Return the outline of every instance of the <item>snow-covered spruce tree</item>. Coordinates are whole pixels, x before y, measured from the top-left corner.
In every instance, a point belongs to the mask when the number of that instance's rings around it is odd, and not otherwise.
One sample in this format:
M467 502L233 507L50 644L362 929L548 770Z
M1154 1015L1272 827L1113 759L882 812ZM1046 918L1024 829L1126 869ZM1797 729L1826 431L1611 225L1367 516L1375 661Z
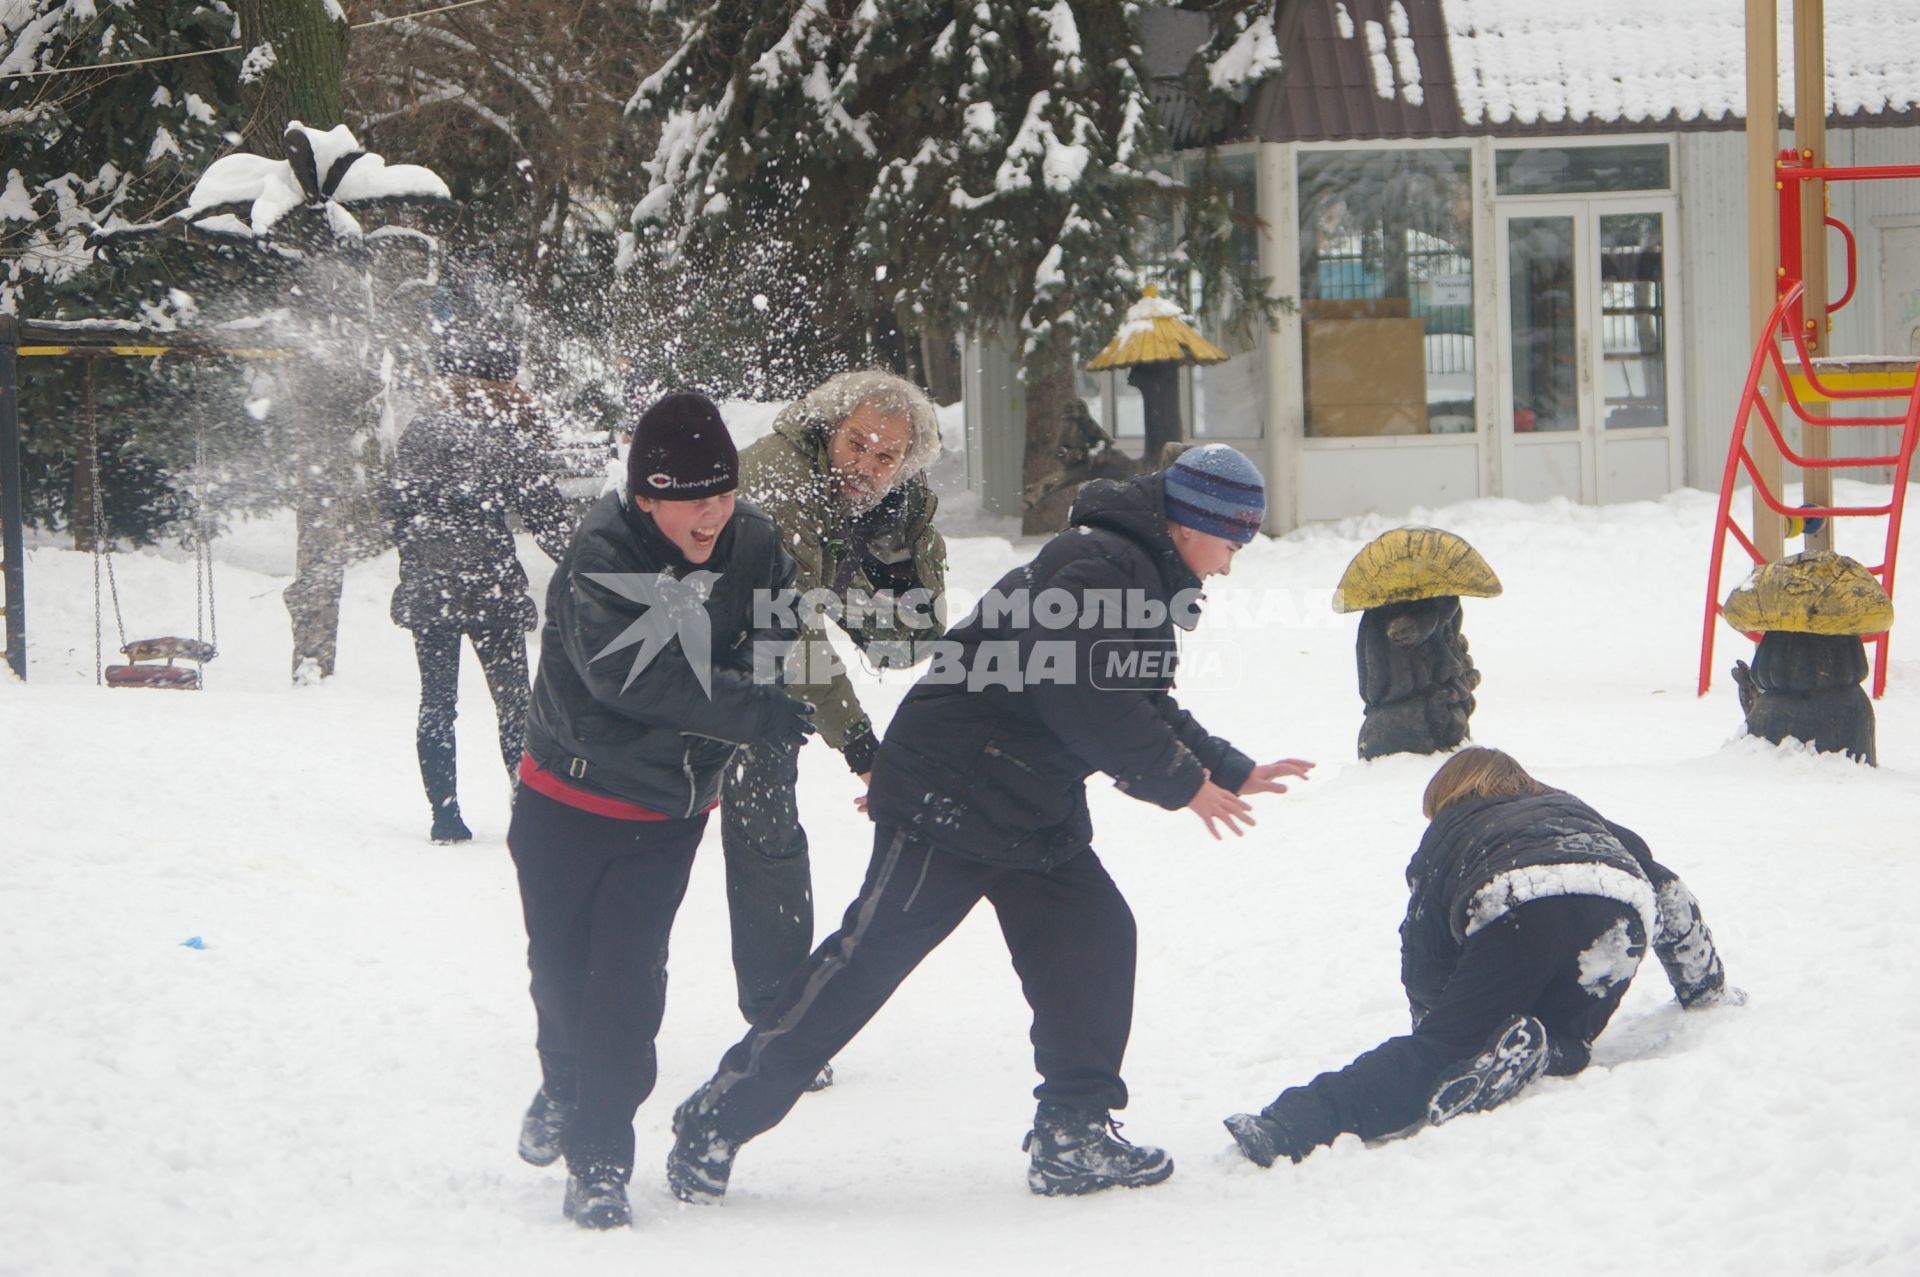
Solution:
M655 1L655 10L677 25L678 51L634 94L633 109L661 127L649 192L634 212L637 232L673 253L761 236L753 214L771 198L788 204L794 224L829 247L811 255L836 261L843 280L884 280L888 300L907 326L1004 335L1019 342L1027 388L1024 508L1027 531L1047 531L1059 516L1063 432L1075 410L1074 365L1105 341L1142 281L1146 225L1173 220L1181 193L1154 168L1167 151L1138 44L1139 5L1120 0L967 0L785 0L778 4ZM1211 103L1272 69L1271 0L1213 5L1214 36L1190 69L1197 96ZM1155 265L1185 271L1186 260Z
M192 285L162 261L142 261L115 272L97 268L85 243L89 225L146 221L181 200L199 172L226 146L225 131L235 127L237 53L210 53L235 41L235 18L225 4L187 0L167 5L108 0L11 0L0 4L0 310L36 319L125 318L164 328L175 324ZM192 454L192 432L178 396L195 376L184 366L152 367L105 359L93 366L107 532L141 544L182 529L181 473ZM25 516L38 527L72 525L81 544L91 544L92 462L81 441L83 362L37 358L23 365L21 392ZM137 60L185 53L195 55L156 63Z

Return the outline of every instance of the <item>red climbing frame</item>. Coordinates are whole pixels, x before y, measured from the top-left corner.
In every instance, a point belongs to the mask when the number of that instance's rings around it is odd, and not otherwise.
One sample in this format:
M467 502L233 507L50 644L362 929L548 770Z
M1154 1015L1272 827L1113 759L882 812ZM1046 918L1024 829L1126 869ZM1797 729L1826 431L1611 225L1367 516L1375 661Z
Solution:
M1920 166L1825 168L1812 166L1789 150L1779 160L1781 260L1779 297L1752 358L1740 401L1719 497L1707 588L1697 691L1704 695L1709 688L1726 540L1731 535L1756 566L1765 562L1748 535L1731 518L1734 485L1743 469L1763 502L1778 514L1828 518L1881 517L1888 521L1882 562L1869 567L1892 597L1904 499L1920 424L1920 374L1908 390L1905 414L1865 417L1815 416L1802 404L1781 348L1789 343L1801 376L1813 393L1833 402L1895 398L1887 388L1844 389L1823 383L1804 339L1810 321L1803 314L1804 281L1800 245L1799 182L1920 178ZM1766 483L1747 446L1747 423L1757 414L1784 460L1808 470L1893 466L1893 490L1887 504L1870 506L1788 507ZM1779 421L1759 387L1769 367L1785 403L1807 429L1901 426L1901 434L1894 454L1868 457L1808 457L1788 448ZM1830 310L1842 308L1854 295L1856 264L1853 236L1843 224L1828 216L1826 223L1840 230L1847 247L1847 288ZM1881 697L1886 683L1887 634L1864 636L1876 645L1872 695Z

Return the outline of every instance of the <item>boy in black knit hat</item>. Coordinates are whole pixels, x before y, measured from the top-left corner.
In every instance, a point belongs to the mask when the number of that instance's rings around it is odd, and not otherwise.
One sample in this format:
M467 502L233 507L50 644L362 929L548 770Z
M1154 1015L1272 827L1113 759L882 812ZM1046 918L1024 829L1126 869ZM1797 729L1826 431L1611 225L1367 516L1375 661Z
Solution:
M563 1211L583 1227L608 1228L631 1222L625 1187L632 1170L634 1113L655 1084L654 1039L663 1015L668 935L725 768L740 745L804 738L808 709L772 683L755 682L754 669L793 642L792 631L755 630L755 599L789 589L795 569L771 522L749 504L736 504L737 454L716 406L699 394L679 393L662 398L640 417L629 458L629 495L607 494L586 514L552 581L509 841L522 896L543 1080L521 1127L520 1156L542 1167L565 1155L570 1173Z

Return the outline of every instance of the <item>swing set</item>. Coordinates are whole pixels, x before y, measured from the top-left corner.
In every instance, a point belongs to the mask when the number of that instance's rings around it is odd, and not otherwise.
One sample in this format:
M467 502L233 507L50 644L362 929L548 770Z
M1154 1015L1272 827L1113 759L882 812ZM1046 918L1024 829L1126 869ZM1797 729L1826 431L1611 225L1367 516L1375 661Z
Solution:
M196 423L190 539L195 561L195 635L128 638L104 511L95 392L95 361L101 358L289 359L292 352L255 348L220 347L114 324L24 322L0 315L0 525L5 583L6 657L18 677L26 678L24 563L20 540L20 484L17 357L84 358L82 411L83 461L91 477L89 509L75 514L89 519L92 541L96 685L191 690L202 687L204 664L217 656L217 624L211 551L212 521L205 504L205 426ZM104 659L103 575L124 662L108 665Z

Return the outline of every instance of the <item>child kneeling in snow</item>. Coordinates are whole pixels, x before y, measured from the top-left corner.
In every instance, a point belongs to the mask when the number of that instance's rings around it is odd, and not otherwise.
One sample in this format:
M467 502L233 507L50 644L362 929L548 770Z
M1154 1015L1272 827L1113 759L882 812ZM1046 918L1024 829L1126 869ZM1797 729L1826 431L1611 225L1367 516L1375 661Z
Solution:
M1571 795L1542 785L1502 751L1475 747L1458 752L1433 775L1422 801L1429 826L1407 870L1411 901L1402 927L1402 978L1413 1015L1413 1032L1389 1040L1341 1069L1287 1090L1258 1114L1235 1114L1225 1122L1244 1155L1265 1168L1283 1156L1296 1161L1347 1132L1374 1141L1501 1104L1542 1073L1572 1075L1589 1063L1591 1044L1612 1017L1641 961L1649 939L1684 1008L1745 1001L1743 993L1726 985L1722 966L1694 898L1677 876L1654 860L1645 841Z

